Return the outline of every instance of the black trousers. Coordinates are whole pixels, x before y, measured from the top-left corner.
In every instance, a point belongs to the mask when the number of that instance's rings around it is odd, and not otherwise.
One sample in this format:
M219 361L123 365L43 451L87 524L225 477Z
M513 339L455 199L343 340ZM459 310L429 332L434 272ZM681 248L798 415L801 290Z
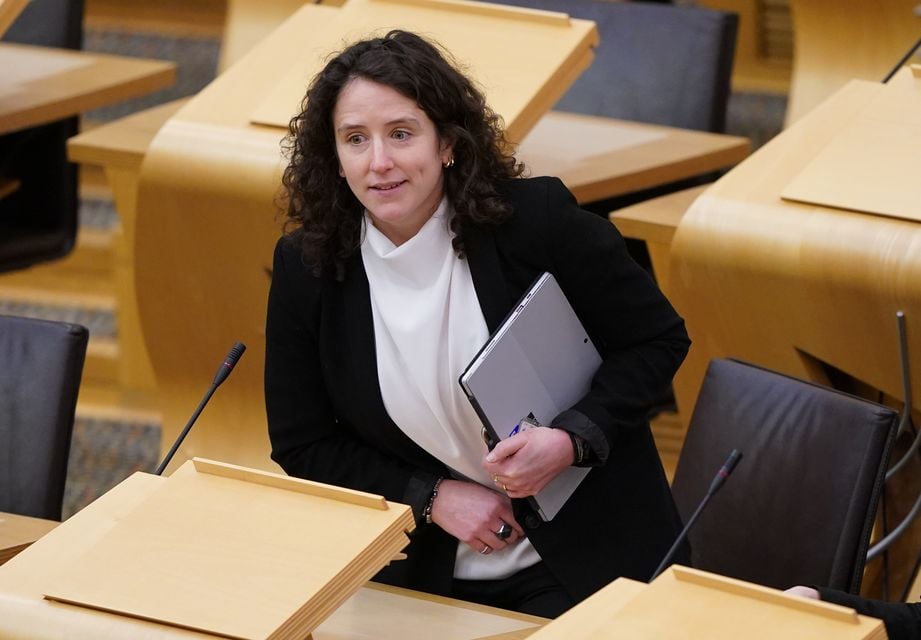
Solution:
M576 604L552 574L548 571L543 563L539 562L531 567L526 568L507 578L496 580L452 580L452 596L459 599L547 618L555 618Z

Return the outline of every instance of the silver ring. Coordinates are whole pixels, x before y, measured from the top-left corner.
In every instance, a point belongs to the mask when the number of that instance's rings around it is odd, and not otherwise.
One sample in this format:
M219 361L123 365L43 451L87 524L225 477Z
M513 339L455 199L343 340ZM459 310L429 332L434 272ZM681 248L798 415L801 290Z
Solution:
M503 522L499 529L495 533L498 538L502 540L509 538L513 530L513 529L507 522Z
M484 545L484 548L478 553L485 555L487 555L492 552L493 549L488 545Z

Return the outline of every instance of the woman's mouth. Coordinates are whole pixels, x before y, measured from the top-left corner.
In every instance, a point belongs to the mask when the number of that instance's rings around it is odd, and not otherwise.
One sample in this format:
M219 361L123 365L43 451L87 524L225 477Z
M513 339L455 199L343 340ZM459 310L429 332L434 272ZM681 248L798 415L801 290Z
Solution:
M398 182L392 182L377 184L370 187L375 190L382 191L388 191L393 189L402 185L404 181Z

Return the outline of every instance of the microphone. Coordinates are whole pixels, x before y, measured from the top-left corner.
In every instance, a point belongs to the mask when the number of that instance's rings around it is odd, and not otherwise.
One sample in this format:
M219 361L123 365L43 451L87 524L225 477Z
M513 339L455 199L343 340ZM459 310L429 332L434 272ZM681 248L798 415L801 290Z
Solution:
M677 537L675 541L651 577L650 582L660 575L663 570L667 567L681 544L685 541L691 528L713 495L721 488L743 456L737 449L733 449L713 479L707 492L695 511Z
M161 475L175 454L204 408L216 390L227 378L246 348L245 344L236 342L227 355L217 371L210 386L194 412L164 458L155 471L155 475Z

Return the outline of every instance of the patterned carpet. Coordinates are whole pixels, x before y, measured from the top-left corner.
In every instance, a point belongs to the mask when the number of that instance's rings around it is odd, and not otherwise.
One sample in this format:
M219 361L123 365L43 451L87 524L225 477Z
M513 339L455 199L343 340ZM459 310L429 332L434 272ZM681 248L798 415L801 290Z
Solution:
M151 472L159 461L160 429L158 423L122 422L81 415L75 423L64 506L65 519L138 469ZM163 102L196 93L214 78L221 43L217 39L197 38L177 38L110 30L86 29L84 48L91 51L171 60L178 64L177 83L172 87L154 94L88 113L87 118L99 122L108 121ZM755 149L781 130L786 102L783 97L771 95L735 94L730 98L727 132L749 137ZM0 313L42 317L80 323L90 328L92 336L117 337L117 316L109 311L46 307L0 300ZM110 202L103 200L84 200L81 204L81 224L98 228L107 228L117 222L117 214Z

